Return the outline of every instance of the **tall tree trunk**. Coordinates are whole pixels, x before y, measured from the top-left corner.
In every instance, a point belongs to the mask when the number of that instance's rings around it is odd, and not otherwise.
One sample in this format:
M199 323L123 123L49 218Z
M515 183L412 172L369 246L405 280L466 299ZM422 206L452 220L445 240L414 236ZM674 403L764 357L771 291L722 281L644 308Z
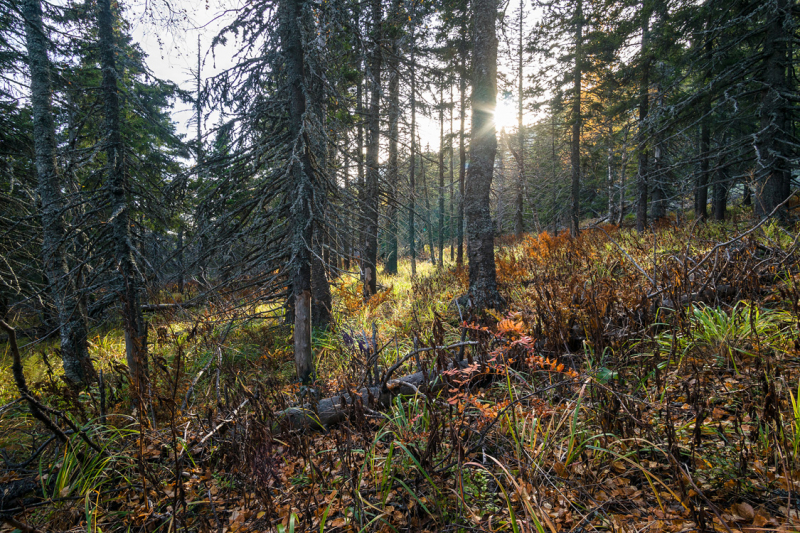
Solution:
M607 204L608 218L608 223L613 223L614 219L614 182L613 161L614 157L613 142L613 126L610 120L607 125L608 130L607 133L607 190L608 200Z
M390 55L387 66L389 79L388 83L389 101L389 140L387 170L387 201L389 213L389 227L387 232L388 246L385 268L386 274L396 274L398 270L398 223L397 194L399 173L398 162L398 146L400 107L399 98L400 94L399 55L400 51L399 40L396 36L392 39ZM396 0L393 5L392 22L394 26L400 25L396 14L401 10Z
M367 154L366 159L367 171L365 192L366 196L364 217L365 221L365 248L363 268L365 278L364 283L364 298L368 299L377 292L377 267L379 203L379 187L380 113L382 53L381 47L382 35L382 5L381 0L371 0L371 19L372 49L369 68L370 92Z
M303 123L307 108L304 73L305 60L300 23L305 0L281 0L279 4L279 23L281 43L286 63L286 83L289 101L289 130L295 157L290 158L290 171L293 177L293 203L291 214L293 229L291 244L292 278L292 291L294 298L294 341L295 361L298 378L303 383L308 383L314 378L313 355L311 348L312 318L312 265L309 247L313 237L312 218L314 177L311 161L311 143L308 137L310 128L305 128Z
M695 192L694 210L696 220L705 221L708 216L707 208L708 200L708 187L710 180L710 138L711 134L710 130L712 101L712 95L708 94L703 99L700 138L700 169L697 180ZM706 58L709 66L706 71L706 83L710 82L712 75L712 52L713 44L712 39L708 38L705 44Z
M332 298L328 274L330 259L328 237L330 229L327 222L328 201L326 191L320 191L315 196L318 200L313 204L320 215L313 223L312 247L313 253L310 254L311 266L311 326L327 330L331 322ZM309 141L317 168L327 169L333 157L329 156L328 145L324 136L326 111L325 107L324 86L316 75L306 80L306 94L310 95L309 107L317 128L305 128L314 133ZM319 72L322 67L316 60L316 54L304 51L305 71ZM305 24L313 25L306 11ZM330 180L336 182L335 172L331 170ZM335 138L330 144L335 145Z
M667 213L667 196L666 192L667 170L664 163L664 149L662 141L662 135L659 130L659 126L655 126L656 132L654 135L653 166L652 179L652 217L653 221L658 221L664 219ZM659 80L656 85L655 96L655 105L657 110L663 109L663 91ZM657 75L661 76L660 71Z
M196 117L196 162L198 170L203 163L203 158L204 152L203 147L202 124L202 109L203 105L202 101L201 54L201 48L200 37L198 36L197 64L196 81L195 111Z
M363 205L364 201L365 188L364 143L364 97L363 92L364 80L359 80L357 85L356 94L357 136L356 142L357 148L356 160L357 162L357 174L356 191L355 196L357 196L359 205ZM363 231L360 230L363 226L363 220L360 220L360 214L355 214L356 220L353 225L353 232L351 249L359 270L362 282L363 280ZM359 70L363 69L363 60L359 59Z
M312 264L311 269L311 291L312 295L311 310L311 322L313 327L324 329L329 327L331 320L332 298L324 255L322 251L324 246L324 228L318 228L319 234L315 236L314 253L311 257Z
M701 125L700 140L700 169L698 175L695 193L695 200L694 204L695 218L700 221L705 221L708 216L707 206L708 202L708 190L710 171L710 106L710 97L706 97L703 107L704 114Z
M459 186L458 203L457 226L457 250L456 263L459 267L463 265L464 225L466 159L465 134L466 106L466 88L467 84L466 75L466 52L463 47L461 52L460 79L460 119L459 142Z
M184 239L184 227L182 223L180 223L178 232L177 241L178 277L177 281L178 291L181 295L184 293L185 275Z
M756 139L756 152L757 158L755 215L760 218L767 216L788 197L791 175L789 160L791 149L791 132L787 129L790 123L787 108L791 107L785 95L790 94L787 78L787 59L788 43L794 36L786 30L794 27L791 11L794 3L787 0L775 0L771 5L763 47L764 63L761 75L763 86L759 112L760 120L760 129ZM787 210L785 206L776 214L781 217L785 216Z
M416 241L415 222L416 196L416 154L417 150L416 137L416 76L415 53L416 48L415 37L415 21L413 19L411 33L411 66L409 74L411 78L411 90L410 101L411 107L411 147L409 177L409 214L408 225L411 269L411 277L416 277ZM411 17L415 17L415 12Z
M470 163L465 195L465 213L467 221L467 252L469 260L469 297L476 309L502 308L506 304L497 289L494 249L494 236L490 208L490 196L497 145L493 115L496 105L497 77L497 48L496 29L497 7L496 0L474 0L473 55L472 133L470 147Z
M581 123L581 97L582 89L581 85L582 73L583 16L582 9L583 5L582 0L577 0L575 14L575 61L573 77L573 93L571 159L572 174L571 187L571 217L570 232L573 237L578 236L580 229L580 190L581 172L580 149Z
M423 192L425 204L425 216L424 220L426 227L426 232L428 237L430 252L430 260L433 265L436 265L436 251L434 245L434 241L433 228L431 220L431 209L429 197L427 176L424 158L425 158L425 153L430 153L430 149L427 145L425 152L420 155L421 178L423 185Z
M343 234L341 239L343 246L343 252L342 263L344 270L349 271L351 266L352 246L352 235L351 226L350 209L342 208L343 226ZM347 199L350 194L350 163L351 159L349 151L345 149L344 158L344 167L343 171L344 189L344 198ZM345 146L349 146L349 137L348 132L344 131L344 138Z
M553 218L552 222L553 226L553 235L558 237L559 229L559 210L557 204L557 189L556 185L557 175L556 166L558 161L556 157L556 116L555 112L551 112L551 147L552 173L552 193Z
M648 49L649 39L649 12L643 4L642 11L642 36L641 51L643 64L640 91L639 114L638 151L637 194L636 217L636 227L639 232L644 231L647 225L647 213L649 172L648 167L648 146L646 135L647 126L646 122L649 110L649 74L650 62Z
M654 170L652 174L653 179L652 196L652 218L655 222L666 217L666 205L667 201L664 187L664 183L666 172L663 161L663 148L660 142L657 142L654 151Z
M440 129L439 164L439 184L438 207L438 237L439 259L439 267L443 269L444 243L444 177L445 173L444 162L444 152L445 148L444 143L444 96L443 89L444 81L442 76L440 90L440 111L439 115Z
M523 44L523 20L524 0L520 0L519 31L518 72L518 146L519 151L518 160L518 180L516 194L514 230L517 238L520 239L524 232L524 208L525 178L525 139L523 125L524 95Z
M130 227L130 204L125 165L125 157L120 124L121 115L118 91L114 31L114 17L110 0L98 0L98 32L102 74L102 89L105 117L105 151L107 159L107 188L110 194L111 219L109 223L113 241L115 266L118 273L116 290L120 292L122 303L122 316L125 335L127 361L133 384L140 396L146 393L145 386L147 374L146 329L139 304L140 283L133 260Z
M202 181L203 173L202 169L204 158L202 127L203 123L202 118L202 75L201 45L200 38L198 35L197 48L197 67L195 79L196 88L195 101L196 135L195 157L196 155L196 173L198 181ZM183 221L179 221L179 252L180 270L178 282L179 287L179 291L182 295L184 289L185 273L184 253L183 244L183 236L184 230ZM198 268L203 276L206 269L207 238L206 238L204 228L200 233L199 245L200 249L197 255ZM204 211L198 213L198 221L197 225L198 229L204 226L204 219L203 215Z
M455 259L455 245L454 238L456 233L454 230L456 194L455 195L454 166L454 110L453 85L451 82L450 87L450 104L449 108L450 114L449 145L449 176L450 184L449 188L450 194L449 219L448 230L448 239L450 243L450 260L452 263Z
M64 218L64 203L56 160L55 128L51 104L50 62L47 54L48 40L44 30L40 0L25 0L22 6L25 23L26 40L31 80L31 104L33 116L35 163L36 168L43 234L42 255L44 271L50 286L49 291L57 312L61 346L61 354L66 378L76 385L83 385L93 381L95 374L87 349L87 329L83 314L79 308L79 300L74 282L71 278L65 252L67 237Z
M622 152L620 166L620 175L619 210L618 214L617 225L621 227L625 214L625 199L626 177L628 162L628 131L626 127L622 148Z
M494 227L495 227L495 235L502 235L504 226L506 209L505 202L507 194L505 160L505 155L501 145L496 156L496 177L494 180L495 186L494 186L496 198L496 211ZM501 130L500 137L501 139L506 137L504 130Z

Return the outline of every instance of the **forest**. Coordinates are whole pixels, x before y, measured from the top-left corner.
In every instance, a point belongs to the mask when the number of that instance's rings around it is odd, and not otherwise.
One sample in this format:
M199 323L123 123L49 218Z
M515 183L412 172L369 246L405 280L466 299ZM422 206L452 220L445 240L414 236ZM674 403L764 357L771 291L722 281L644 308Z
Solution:
M800 155L798 73L800 4L793 0L220 0L0 0L0 533L78 532L434 532L587 533L800 531ZM173 39L195 58L185 81L152 66L174 52ZM136 41L143 24L156 36L157 48Z

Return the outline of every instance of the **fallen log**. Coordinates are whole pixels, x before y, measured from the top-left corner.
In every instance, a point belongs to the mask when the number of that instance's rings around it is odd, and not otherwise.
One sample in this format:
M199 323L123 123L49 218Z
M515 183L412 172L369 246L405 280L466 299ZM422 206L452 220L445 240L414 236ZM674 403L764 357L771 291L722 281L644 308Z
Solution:
M412 395L438 391L446 384L440 372L433 371L427 372L422 371L388 381L380 385L362 388L356 391L345 391L331 397L321 399L315 404L307 403L302 406L292 407L277 413L277 419L280 424L285 424L289 429L300 430L322 430L345 421L351 415L355 403L360 402L365 408L388 408L395 397L402 395ZM449 369L457 368L462 369L469 365L465 360L451 363Z
M151 304L145 304L141 306L142 311L150 312L165 311L175 309L187 309L196 307L202 304L199 302L183 302L181 303L173 303Z

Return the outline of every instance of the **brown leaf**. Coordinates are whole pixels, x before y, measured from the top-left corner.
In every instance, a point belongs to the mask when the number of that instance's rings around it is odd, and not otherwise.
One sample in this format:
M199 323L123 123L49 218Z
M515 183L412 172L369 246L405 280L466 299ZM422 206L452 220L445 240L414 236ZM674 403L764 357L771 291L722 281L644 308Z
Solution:
M752 506L745 502L741 502L734 505L734 511L740 516L748 521L753 520L755 516L755 512Z

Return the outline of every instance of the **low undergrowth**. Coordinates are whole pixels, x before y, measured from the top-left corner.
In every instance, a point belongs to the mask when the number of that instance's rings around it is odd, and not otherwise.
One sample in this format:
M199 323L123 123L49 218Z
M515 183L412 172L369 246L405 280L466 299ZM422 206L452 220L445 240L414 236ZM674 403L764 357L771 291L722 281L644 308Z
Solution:
M467 271L448 264L441 270L421 261L413 281L406 262L397 276L380 276L382 291L365 303L356 279L343 277L333 282L335 327L315 333L318 377L313 389L293 384L291 330L268 311L231 300L191 313L185 310L151 316L150 385L143 408L132 412L120 336L113 331L94 340L92 352L104 374L104 382L78 394L62 383L51 347L41 344L22 350L30 385L59 425L67 416L101 452L75 432L63 443L34 423L10 382L3 387L2 428L5 497L0 511L14 528L101 531L534 531L798 531L800 466L800 285L796 234L768 225L740 239L733 224L680 227L667 223L644 235L608 226L588 229L577 238L543 234L501 244L497 256L498 281L509 308L477 316L455 303L467 285ZM445 386L394 399L389 410L356 400L349 408L349 421L324 433L291 431L276 413L289 406L379 382L386 369L415 350L395 375L420 371L439 374Z

